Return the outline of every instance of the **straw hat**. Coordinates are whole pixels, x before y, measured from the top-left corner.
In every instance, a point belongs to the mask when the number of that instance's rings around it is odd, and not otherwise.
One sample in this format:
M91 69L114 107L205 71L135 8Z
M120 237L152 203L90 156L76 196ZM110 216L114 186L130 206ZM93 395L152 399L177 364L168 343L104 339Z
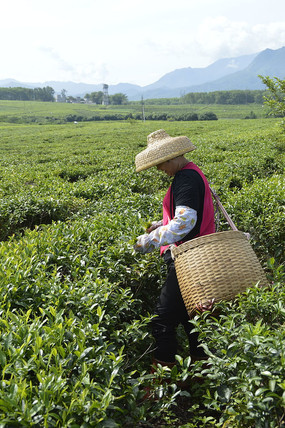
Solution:
M144 170L157 165L161 163L179 156L196 149L196 148L189 139L188 137L184 136L172 137L166 133L162 128L148 135L147 140L147 148L138 154L135 159L136 169L137 172Z

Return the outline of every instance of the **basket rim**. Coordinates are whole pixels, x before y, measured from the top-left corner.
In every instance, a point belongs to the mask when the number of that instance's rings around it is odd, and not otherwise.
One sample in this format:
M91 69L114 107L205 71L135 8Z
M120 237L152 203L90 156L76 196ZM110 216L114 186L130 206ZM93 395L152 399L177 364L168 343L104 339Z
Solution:
M185 242L176 247L174 244L171 248L171 252L174 259L181 254L190 249L196 248L203 245L210 244L208 243L224 240L237 239L235 238L242 239L248 241L245 234L241 231L230 230L228 231L216 232L214 233L198 237Z

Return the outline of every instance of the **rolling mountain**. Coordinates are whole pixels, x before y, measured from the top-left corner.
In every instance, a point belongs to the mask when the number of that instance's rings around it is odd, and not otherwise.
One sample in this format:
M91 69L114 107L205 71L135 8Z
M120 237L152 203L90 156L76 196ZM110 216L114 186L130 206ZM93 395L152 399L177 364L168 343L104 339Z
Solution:
M264 89L265 87L258 75L266 75L273 77L285 78L285 47L275 50L267 49L254 56L244 69L229 73L218 79L212 79L202 83L182 86L177 88L169 87L160 88L158 87L149 89L143 93L145 99L151 98L174 97L178 97L185 93L194 92L209 92L221 90L244 90L249 89L251 90ZM213 67L218 61L217 62L207 67L206 69ZM229 62L234 59L230 59Z
M258 54L248 66L243 70L231 74L219 79L199 85L192 86L185 88L186 92L210 92L220 90L239 90L252 89L250 90L264 89L264 85L258 75L274 77L285 78L285 46L283 48L276 50L267 49Z
M142 96L146 99L153 98L162 98L179 97L183 94L190 92L210 92L220 90L233 90L238 89L243 90L248 89L252 90L265 88L258 75L266 75L273 77L285 78L285 47L275 50L267 49L257 54L240 56L240 57L221 59L206 67L202 68L186 68L178 69L164 75L157 81L152 84L143 87L127 83L122 83L115 85L109 85L109 94L112 95L119 92L126 94L129 100L140 100ZM31 88L50 86L54 89L56 93L60 93L62 89L66 90L68 95L83 97L87 93L102 90L102 84L92 84L68 82L49 81L42 83L25 83L17 81L13 79L0 80L0 87L14 87L19 86Z
M215 80L230 74L245 69L253 60L257 54L249 55L232 58L221 59L204 68L193 68L189 67L176 70L165 75L156 82L143 88L145 91L156 89L161 87L176 88L186 87L190 85L196 85L201 84Z
M13 87L18 87L31 88L29 89L34 88L34 87L32 83L26 83L20 82L14 79L3 79L5 80L0 80L0 87L6 87L4 88Z

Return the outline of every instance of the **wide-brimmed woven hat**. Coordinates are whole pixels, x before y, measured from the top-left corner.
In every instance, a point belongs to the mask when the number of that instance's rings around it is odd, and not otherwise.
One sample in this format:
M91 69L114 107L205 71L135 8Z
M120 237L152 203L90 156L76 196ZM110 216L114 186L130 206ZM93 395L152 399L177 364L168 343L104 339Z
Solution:
M138 154L135 159L136 169L137 172L144 170L179 156L196 149L196 148L187 136L182 136L172 137L168 134L162 129L160 129L148 135L147 140L147 148Z

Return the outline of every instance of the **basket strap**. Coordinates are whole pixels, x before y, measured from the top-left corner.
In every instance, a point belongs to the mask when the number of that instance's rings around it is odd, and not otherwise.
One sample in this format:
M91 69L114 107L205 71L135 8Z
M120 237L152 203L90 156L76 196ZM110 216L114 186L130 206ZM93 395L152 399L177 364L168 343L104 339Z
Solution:
M230 226L234 231L238 231L238 230L234 223L231 219L226 210L223 206L218 196L214 190L210 187L211 192L218 206L226 219Z

